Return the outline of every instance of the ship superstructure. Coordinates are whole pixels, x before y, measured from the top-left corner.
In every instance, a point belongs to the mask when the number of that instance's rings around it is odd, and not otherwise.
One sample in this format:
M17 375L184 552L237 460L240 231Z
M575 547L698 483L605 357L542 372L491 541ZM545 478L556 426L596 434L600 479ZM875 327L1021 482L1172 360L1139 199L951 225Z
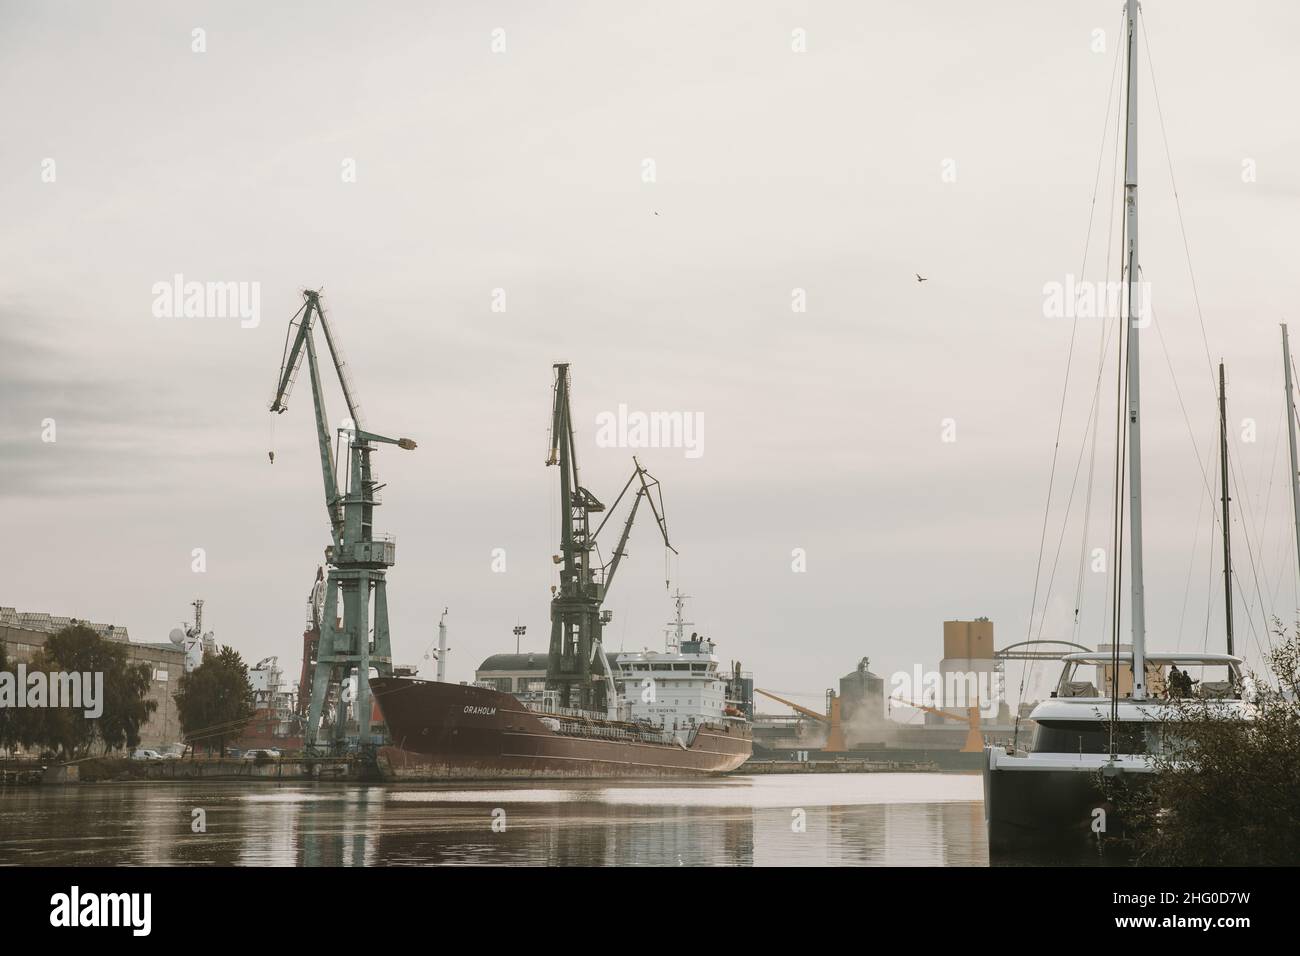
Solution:
M664 651L620 652L615 659L615 677L619 686L622 705L621 714L634 722L659 726L663 731L672 732L710 721L746 719L752 707L752 682L742 675L738 664L733 664L730 672L721 669L713 641L694 632L686 637L683 612L687 595L675 593L676 616Z

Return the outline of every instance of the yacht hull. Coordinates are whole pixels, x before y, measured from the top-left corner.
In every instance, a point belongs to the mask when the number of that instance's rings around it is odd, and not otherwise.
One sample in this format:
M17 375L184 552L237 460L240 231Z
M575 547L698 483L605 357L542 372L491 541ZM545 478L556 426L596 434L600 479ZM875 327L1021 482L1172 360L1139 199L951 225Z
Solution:
M1040 849L1049 852L1063 849L1096 846L1100 840L1123 837L1124 823L1102 792L1101 773L1105 758L1087 759L1089 755L1073 763L1068 759L1053 761L1008 757L998 748L989 748L983 773L985 813L990 856ZM1138 760L1118 772L1148 777L1150 772Z

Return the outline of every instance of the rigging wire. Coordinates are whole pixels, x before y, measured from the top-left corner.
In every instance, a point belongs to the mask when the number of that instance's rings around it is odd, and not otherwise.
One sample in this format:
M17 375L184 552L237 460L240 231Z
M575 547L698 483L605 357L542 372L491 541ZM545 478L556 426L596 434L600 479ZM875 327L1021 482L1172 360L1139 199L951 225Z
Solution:
M1260 546L1261 563L1257 574L1253 561L1249 536L1245 520L1242 521L1243 529L1247 544L1247 550L1252 562L1252 573L1255 577L1256 585L1256 596L1259 601L1259 610L1264 614L1265 634L1269 633L1267 614L1263 595L1270 592L1266 565L1262 560L1264 554L1263 535L1254 519L1253 511L1239 503L1238 507L1243 519L1248 519L1255 524L1255 533ZM1243 489L1243 481L1233 468L1229 476L1229 489L1237 491L1236 498L1248 501L1248 492ZM1243 593L1248 621L1253 615L1253 606L1255 598L1248 598ZM1259 574L1263 574L1263 587L1261 592L1258 579ZM1230 457L1230 469L1234 462ZM1232 576L1236 577L1236 572L1234 567Z
M1142 26L1142 39L1147 55L1148 70L1152 85L1153 98L1155 103L1177 216L1182 244L1209 377L1211 391L1216 400L1214 368L1195 272L1190 251L1190 247L1168 139L1165 118L1159 95L1154 63L1144 16L1139 6L1138 16ZM1258 572L1247 526L1243 521L1243 534L1246 539L1248 557L1252 566L1252 574L1263 612L1263 596L1258 583ZM1244 483L1234 474L1233 479L1236 488L1241 489ZM1254 635L1253 615L1248 615L1247 619ZM1225 523L1230 526L1230 520L1219 521L1216 515L1216 521L1222 529ZM1209 484L1202 466L1203 484L1208 488ZM1179 394L1179 401L1186 419L1186 409ZM1235 469L1235 459L1230 459L1230 468ZM1198 467L1202 461L1197 449ZM1164 348L1163 336L1161 332L1161 343ZM1236 578L1236 571L1231 571L1232 576ZM1165 360L1169 361L1167 348ZM1257 647L1259 637L1255 634ZM1195 438L1193 434L1192 439L1195 448ZM1173 371L1170 361L1171 376ZM1265 626L1266 634L1270 633ZM1154 309L1152 313L1154 325ZM1213 496L1213 490L1208 493Z
M1300 410L1294 409L1293 402L1294 396L1289 393L1287 398L1286 407L1288 411L1288 428L1293 430L1300 419ZM1300 608L1300 596L1297 596L1297 580L1300 575L1300 565L1296 565L1297 576L1292 576L1293 588L1293 608ZM1287 538L1300 550L1300 527L1297 528L1294 534L1288 532ZM1295 364L1293 359L1291 362L1293 378L1295 381ZM1296 520L1296 524L1300 526L1300 515L1293 515ZM1289 474L1289 485L1295 477ZM1300 629L1300 623L1296 623L1297 629ZM1288 473L1291 467L1288 463ZM1296 612L1299 616L1300 612Z
M1208 647L1209 627L1216 590L1214 583L1216 552L1214 536L1212 533L1208 538L1209 558L1207 562L1206 607L1203 632L1202 651Z
M1151 325L1156 330L1158 339L1170 373L1173 386L1202 479L1202 486L1211 502L1211 511L1214 523L1222 531L1224 523L1213 506L1218 480L1211 482L1201 455L1199 445L1196 439L1164 336L1153 306L1151 312ZM1245 539L1249 561L1262 607L1263 599L1259 588L1256 564L1248 528L1243 524L1242 532ZM1258 636L1254 629L1253 617L1247 616L1247 621L1258 646ZM1208 618L1205 626L1208 633ZM1230 457L1230 468L1234 462Z
M1244 478L1245 470L1239 470L1235 456L1229 456L1229 490L1236 490L1239 503L1238 510L1242 520L1242 531L1246 539L1248 556L1250 560L1252 575L1255 579L1257 596L1260 603L1260 610L1264 616L1264 631L1271 645L1272 639L1262 593L1269 592L1267 566L1262 561L1264 554L1264 533L1255 518L1254 511L1250 503L1249 490ZM1256 565L1250 539L1250 530L1252 526L1259 545L1261 561ZM1246 601L1248 619L1253 613L1250 609L1253 601ZM1261 592L1258 578L1263 575L1263 588ZM1230 516L1226 523L1231 526Z
M1126 443L1127 419L1126 410L1128 389L1126 336L1119 336L1116 382L1116 447L1113 494L1113 550L1114 554L1112 588L1112 611L1113 619L1111 639L1112 666L1111 673L1111 716L1109 728L1109 748L1112 758L1116 755L1115 736L1118 720L1119 654L1119 633L1122 604L1120 587L1122 578L1123 548L1122 536L1125 510L1122 486L1126 462ZM1121 253L1127 243L1127 221L1121 232ZM1121 282L1128 269L1121 269ZM1131 322L1131 317L1125 314L1125 323Z
M1189 553L1188 570L1186 575L1184 596L1181 608L1175 643L1180 643L1185 621L1186 610L1190 595L1190 585L1195 563L1195 550L1199 541L1199 534L1201 518L1206 500L1201 495L1197 495L1198 511L1194 524L1194 537ZM1211 545L1213 540L1211 535Z
M1150 49L1148 32L1145 26L1145 20L1139 5L1139 19L1142 23L1142 35L1147 54L1148 69L1152 84L1153 96L1159 121L1170 179L1192 292L1206 358L1212 391L1214 391L1214 371L1200 299L1191 257L1189 244L1169 146L1163 110L1160 101L1154 68L1154 60Z
M1097 371L1092 404L1092 425L1089 455L1089 470L1085 496L1085 510L1080 541L1080 553L1076 578L1074 625L1072 631L1072 642L1078 643L1081 607L1083 602L1083 567L1091 524L1097 441L1099 431L1101 387L1110 337L1114 324L1113 318L1109 325L1103 321L1099 347ZM1117 108L1110 185L1111 205L1108 215L1108 223L1106 253L1104 258L1106 289L1110 289L1110 283L1114 230L1116 215L1116 186L1118 178L1119 142L1122 114ZM1103 617L1105 613L1105 591L1103 587ZM1118 65L1118 53L1117 49L1116 72Z
M1037 608L1046 536L1050 518L1057 462L1068 394L1068 389L1079 322L1076 308L1073 319L1050 468L1031 603L1027 624L1026 640L1031 639L1034 632L1034 615ZM1080 276L1084 275L1095 215L1095 209L1112 103L1119 60L1119 46L1117 49L1108 91L1107 105L1103 116L1102 133L1085 238ZM1032 661L1023 666L1018 698L1018 705L1022 696ZM1014 737L1018 737L1019 713L1016 713ZM1047 603L1044 599L1044 618Z
M1266 555L1265 546L1265 540L1275 474L1277 453L1280 443L1278 439L1281 433L1280 428L1275 430L1275 439L1272 462L1267 472L1269 479L1267 488L1264 494L1264 507L1262 521L1256 523L1253 507L1250 512L1250 517L1255 526L1261 557L1261 573L1263 577L1264 591L1270 595L1270 607L1276 607L1276 589L1270 586L1268 575L1269 562L1263 560Z
M1297 596L1297 577L1300 567L1292 563L1286 552L1296 547L1296 538L1292 523L1288 521L1288 529L1279 542L1279 548L1282 553L1278 561L1291 568L1291 573L1284 576L1290 578L1292 590L1292 619L1296 628L1300 630L1300 596ZM1288 395L1284 408L1284 418L1287 429L1293 429L1300 420L1300 411L1292 416L1292 396ZM1288 512L1294 507L1291 494L1291 483L1295 477L1289 474L1287 484ZM1279 575L1278 583L1275 587L1273 597L1273 606L1276 607L1277 593L1280 589L1283 575ZM1291 360L1291 372L1295 375L1295 363ZM1270 644L1272 647L1272 628L1270 628ZM1280 443L1281 428L1278 432L1278 442ZM1271 471L1276 475L1276 467ZM1290 469L1289 463L1287 467L1288 473Z

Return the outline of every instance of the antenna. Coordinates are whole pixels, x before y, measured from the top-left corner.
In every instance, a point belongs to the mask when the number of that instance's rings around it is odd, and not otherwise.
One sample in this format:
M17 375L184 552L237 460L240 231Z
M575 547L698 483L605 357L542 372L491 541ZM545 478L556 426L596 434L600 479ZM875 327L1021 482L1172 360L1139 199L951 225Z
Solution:
M674 602L676 610L675 617L668 625L672 630L666 637L666 650L671 653L678 649L685 636L685 629L695 623L684 620L683 612L686 600L690 599L689 595L682 594L679 587L674 595Z

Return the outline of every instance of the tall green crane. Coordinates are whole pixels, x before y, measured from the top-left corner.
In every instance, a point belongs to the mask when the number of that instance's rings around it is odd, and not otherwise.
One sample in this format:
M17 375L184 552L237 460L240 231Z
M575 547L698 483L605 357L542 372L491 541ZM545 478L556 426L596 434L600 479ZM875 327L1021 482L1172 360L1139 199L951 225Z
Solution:
M560 466L561 526L560 553L553 558L560 567L560 580L551 603L552 628L548 657L546 690L557 692L560 706L614 712L617 694L603 649L602 629L610 614L602 611L603 601L626 552L627 541L640 504L644 499L652 510L666 548L676 553L669 541L659 483L634 457L634 472L594 533L590 529L590 515L605 512L605 505L580 483L571 413L569 364L557 363L555 369L554 402L547 466ZM598 566L593 557L600 532L634 483L637 487L624 527L608 564Z
M376 444L392 444L409 451L417 446L411 439L393 439L364 430L361 413L343 358L320 302L319 291L304 290L304 303L290 322L271 412L282 415L305 354L310 376L326 506L333 542L326 550L327 574L320 640L311 685L305 740L309 749L318 747L327 700L337 704L329 744L335 751L344 747L348 731L343 705L352 704L359 742L371 743L370 669L375 669L381 677L393 674L386 594L385 571L395 563L395 538L373 534L373 514L382 485L376 481L370 460ZM323 333L348 409L349 420L336 430L340 445L346 445L347 459L340 483L325 405L321 374L312 333L317 325ZM337 613L341 594L342 616Z

